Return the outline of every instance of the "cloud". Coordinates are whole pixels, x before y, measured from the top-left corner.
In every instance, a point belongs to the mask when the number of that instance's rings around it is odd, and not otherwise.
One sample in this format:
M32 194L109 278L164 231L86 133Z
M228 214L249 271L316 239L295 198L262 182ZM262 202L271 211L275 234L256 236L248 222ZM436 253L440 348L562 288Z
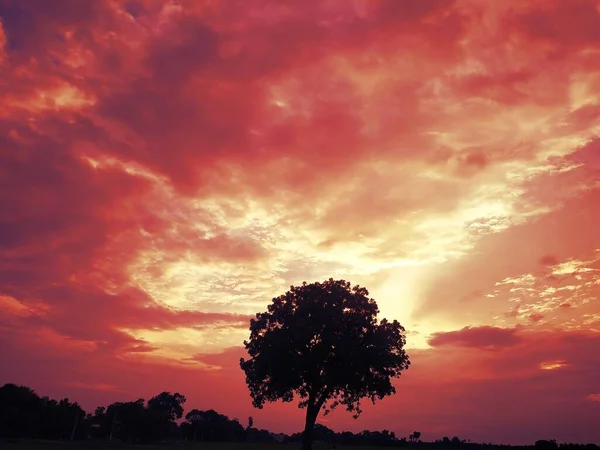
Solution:
M2 64L4 59L5 53L5 47L7 43L7 41L2 20L0 20L0 64Z
M178 310L158 304L145 294L136 290L113 295L83 287L70 286L66 288L48 288L35 294L44 297L44 302L31 305L13 298L5 297L1 305L4 314L8 314L7 320L15 327L23 327L44 334L49 330L61 341L79 342L91 349L96 356L119 354L156 354L169 343L149 343L144 337L144 330L170 331L185 328L202 330L222 327L229 332L247 329L250 316L228 313L207 313L198 311Z
M340 276L368 287L385 317L399 319L407 328L415 362L406 379L413 429L430 429L432 433L502 439L493 421L484 424L481 411L488 411L520 441L560 430L566 440L595 435L593 430L570 420L596 404L583 400L598 390L587 381L596 361L584 358L599 327L599 194L600 78L597 6L592 0L494 3L467 0L287 1L223 2L75 1L7 0L0 5L0 219L0 343L12 365L0 368L0 381L12 380L65 396L74 391L90 408L129 391L134 398L167 389L195 392L194 404L233 414L250 414L247 393L237 362L250 317L292 284ZM261 418L276 429L299 413L278 404ZM401 407L391 400L381 410L391 429ZM527 391L540 382L561 407ZM461 367L461 374L439 381L449 367ZM548 420L542 426L531 421L537 412ZM452 405L458 410L455 422L447 417Z
M438 266L427 275L428 283L422 294L414 314L421 323L428 321L432 323L447 322L446 328L464 326L461 317L465 317L461 310L456 308L457 303L469 308L468 319L471 325L490 325L509 327L519 324L524 325L531 314L540 314L545 316L535 326L568 327L589 327L594 316L598 312L592 301L598 294L598 285L596 281L597 255L595 249L600 247L600 242L593 231L596 218L600 211L596 206L594 199L598 194L596 188L582 193L559 209L535 220L480 239L474 252L462 258L448 261ZM550 254L544 264L540 264L540 259Z
M520 342L521 338L516 333L517 329L505 329L494 327L485 326L483 327L466 327L460 330L455 331L434 333L428 342L431 346L436 347L452 345L482 349L495 349L513 346Z
M76 381L71 382L67 382L64 384L70 388L73 388L79 390L92 390L106 392L123 392L118 390L115 386L103 384L87 384L82 382Z
M546 255L539 259L540 264L544 266L553 266L558 264L558 262L557 258L553 255Z
M579 0L567 6L559 2L549 2L541 7L532 5L523 7L521 14L516 15L514 24L521 32L531 38L550 43L557 47L550 51L555 51L576 48L586 45L593 45L600 42L600 34L594 22L599 13L597 4L593 1ZM562 17L565 20L557 20Z

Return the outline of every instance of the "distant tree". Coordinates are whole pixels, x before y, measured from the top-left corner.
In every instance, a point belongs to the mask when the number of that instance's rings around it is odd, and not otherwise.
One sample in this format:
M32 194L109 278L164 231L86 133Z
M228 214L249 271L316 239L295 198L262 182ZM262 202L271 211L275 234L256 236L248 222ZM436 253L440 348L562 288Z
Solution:
M252 428L246 431L248 431L247 437L246 441L253 443L265 443L272 442L275 440L273 435L269 430Z
M557 440L551 439L553 440L539 440L535 442L535 446L536 450L555 450L559 447L556 441Z
M85 418L85 411L81 408L79 404L70 402L68 398L64 398L57 402L44 396L44 419L40 422L45 425L45 437L55 439L67 439L72 440L78 437L82 437L83 426Z
M172 394L168 392L162 392L148 401L148 407L150 410L154 410L162 414L167 419L170 421L174 421L181 418L184 410L183 405L186 401L186 397L178 393Z
M110 421L110 426L109 439L117 438L131 443L149 441L156 439L158 433L155 430L149 416L148 411L144 405L144 399L141 398L133 402L120 402L114 403L108 406L106 413Z
M238 421L229 419L226 415L220 414L213 410L204 411L193 409L186 416L186 421L189 425L189 431L184 431L184 437L188 439L216 442L231 441L242 441L244 437L244 428Z
M42 412L43 401L33 390L25 386L20 386L10 383L0 387L0 436L15 438L31 438L38 437L38 429L40 422L40 415Z
M193 409L186 414L185 418L187 423L191 425L193 441L197 441L198 433L202 426L202 422L204 417L203 412L197 409Z
M313 428L320 410L324 408L326 414L340 404L357 417L361 414L361 399L367 398L374 402L396 392L391 380L409 367L410 363L404 348L406 341L404 328L396 321L389 322L385 319L377 321L378 307L365 288L351 285L347 281L330 279L322 283L304 283L273 299L266 312L257 314L250 324L250 338L244 344L250 356L248 360L241 358L240 365L246 376L246 380L255 407L262 408L265 403L279 400L291 402L296 394L300 399L299 406L306 409L302 449L311 449Z
M409 435L409 441L413 443L415 443L419 441L421 434L419 431L414 431L413 433Z
M164 439L173 434L173 426L176 420L181 418L184 412L183 405L186 401L186 397L178 393L162 392L148 401L147 405L149 420L151 428L148 432L152 433L156 436Z
M253 427L254 421L252 416L249 416L248 419L248 424L247 428L249 429Z
M329 428L321 424L316 423L313 430L313 439L319 441L329 444L333 443L335 440L335 432Z
M110 419L106 413L106 407L97 407L94 412L89 419L90 437L97 439L100 439L109 437L110 431Z
M47 397L40 397L31 389L25 386L18 386L14 384L6 384L0 388L0 437L23 438L36 438L74 440L87 436L88 431L85 411L76 402L72 402L65 398L59 401L54 400Z

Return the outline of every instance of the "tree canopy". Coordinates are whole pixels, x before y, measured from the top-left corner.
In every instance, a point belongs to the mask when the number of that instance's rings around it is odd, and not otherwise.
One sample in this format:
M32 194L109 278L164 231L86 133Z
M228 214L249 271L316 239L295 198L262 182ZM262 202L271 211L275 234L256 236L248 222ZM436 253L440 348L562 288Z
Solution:
M185 416L186 422L189 426L185 426L184 433L194 441L220 441L233 440L238 441L244 439L244 428L236 419L230 420L227 416L220 414L213 410L204 411L196 409L193 409Z
M34 437L43 436L50 439L69 439L82 436L79 432L81 425L85 418L85 412L77 402L71 402L65 398L58 401L45 397L40 397L30 388L10 383L0 387L0 436L13 437Z
M258 313L250 323L250 337L244 344L250 358L240 360L240 365L246 376L246 380L255 407L262 408L265 403L279 400L290 402L299 396L299 406L307 408L303 448L310 448L312 431L317 417L323 407L325 414L341 404L357 418L361 412L361 400L366 398L374 402L396 392L391 380L410 367L409 358L404 349L406 343L405 330L398 321L377 320L379 308L365 287L355 286L344 280L329 280L291 287L287 293L273 299L266 312Z

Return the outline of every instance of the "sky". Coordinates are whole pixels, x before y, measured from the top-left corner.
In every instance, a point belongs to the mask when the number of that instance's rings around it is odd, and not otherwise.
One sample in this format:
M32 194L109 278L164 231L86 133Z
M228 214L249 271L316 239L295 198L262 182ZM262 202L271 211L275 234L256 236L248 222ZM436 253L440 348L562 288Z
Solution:
M418 429L425 441L452 435L484 442L529 444L538 439L600 443L600 231L600 3L596 0L251 0L96 0L0 0L0 382L26 384L42 395L74 399L89 411L117 400L147 399L164 390L186 394L186 407L214 410L280 433L300 431L304 412L292 404L272 404L253 410L239 362L251 317L292 285L338 277L366 287L381 309L380 317L399 320L405 327L412 366L396 381L397 394L367 408L357 421L342 409L318 421L335 430L389 429L404 437Z

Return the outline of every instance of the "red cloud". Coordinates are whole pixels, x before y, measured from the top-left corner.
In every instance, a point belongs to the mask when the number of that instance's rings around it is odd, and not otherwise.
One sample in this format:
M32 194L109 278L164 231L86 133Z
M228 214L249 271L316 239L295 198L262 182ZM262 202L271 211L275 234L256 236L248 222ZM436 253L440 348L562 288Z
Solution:
M589 46L600 43L600 32L597 27L598 5L594 1L586 0L576 0L568 4L553 1L545 3L541 8L533 3L520 14L515 15L515 24L518 30L531 38L542 40L555 45L554 52L558 49L563 50L578 48L582 46Z
M532 322L537 322L541 321L544 317L544 315L538 313L534 313L529 316L529 320Z
M213 408L233 416L253 415L237 360L250 315L291 284L341 273L363 279L388 314L413 322L409 337L429 336L430 350L414 350L414 365L399 385L399 394L358 423L336 415L335 427L375 428L405 426L400 433L421 429L433 438L453 434L474 439L528 441L551 436L563 441L600 438L584 419L593 413L598 366L598 336L571 331L595 329L599 323L596 248L600 248L598 193L599 36L597 3L591 0L478 2L444 0L306 1L181 1L177 5L151 1L8 0L0 3L0 332L0 347L9 363L0 366L0 380L29 384L44 394L69 395L89 408L131 395L132 399L166 390L185 392L193 406ZM297 411L278 404L261 413L261 426L296 431ZM577 272L547 276L548 271L567 261L583 263ZM412 411L406 425L396 425L399 411Z
M66 386L77 389L86 389L104 392L123 392L118 390L115 386L103 384L88 384L81 382L75 381L71 381L73 382L68 382L64 383Z
M496 349L513 346L519 343L521 339L516 333L517 329L508 329L486 326L480 327L466 327L457 331L434 333L428 341L429 345L434 347L447 346L445 345L468 347L484 349Z
M540 264L544 266L553 266L559 263L558 259L553 255L546 255L539 259Z

